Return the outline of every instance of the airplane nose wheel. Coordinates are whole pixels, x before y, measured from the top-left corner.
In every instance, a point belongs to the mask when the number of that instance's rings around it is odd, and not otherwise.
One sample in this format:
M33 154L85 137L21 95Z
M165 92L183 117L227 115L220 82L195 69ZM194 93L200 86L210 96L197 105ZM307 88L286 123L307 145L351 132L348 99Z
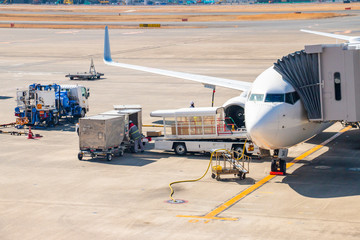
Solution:
M287 174L286 173L286 161L282 159L273 159L271 165L271 174L274 173L281 173L283 175Z

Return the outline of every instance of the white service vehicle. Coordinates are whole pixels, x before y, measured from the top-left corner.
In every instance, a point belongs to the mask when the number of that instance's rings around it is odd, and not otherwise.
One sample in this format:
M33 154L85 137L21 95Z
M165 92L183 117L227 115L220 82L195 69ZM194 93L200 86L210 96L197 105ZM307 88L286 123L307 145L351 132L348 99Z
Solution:
M77 85L61 85L61 91L65 91L69 93L68 94L69 100L72 100L81 107L81 117L84 117L89 110L89 101L88 99L90 95L90 90L84 86L75 84Z
M245 153L250 155L253 154L259 154L259 148L250 141L247 141L247 136L246 129L236 126L235 122L230 118L225 118L224 107L206 107L204 108L186 108L171 110L161 110L155 111L150 114L153 117L162 117L164 126L164 137L160 137L154 138L155 142L155 149L172 151L173 149L177 155L184 155L188 152L211 152L216 149L224 149L242 152L245 144Z

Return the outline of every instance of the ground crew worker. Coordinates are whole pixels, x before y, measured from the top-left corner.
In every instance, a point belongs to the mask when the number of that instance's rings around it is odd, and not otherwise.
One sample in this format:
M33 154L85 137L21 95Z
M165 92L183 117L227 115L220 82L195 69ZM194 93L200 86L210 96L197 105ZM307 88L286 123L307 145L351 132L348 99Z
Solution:
M190 106L190 108L195 108L194 103L195 102L191 101Z
M144 147L141 140L141 135L137 126L130 120L129 123L129 134L131 139L134 140L134 149L135 153L137 153L140 145L141 152L144 152Z

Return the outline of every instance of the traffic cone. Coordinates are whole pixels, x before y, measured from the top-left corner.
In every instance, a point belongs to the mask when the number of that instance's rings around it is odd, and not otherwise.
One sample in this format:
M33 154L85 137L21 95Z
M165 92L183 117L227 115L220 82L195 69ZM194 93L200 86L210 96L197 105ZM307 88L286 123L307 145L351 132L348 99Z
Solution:
M31 130L31 127L29 126L28 138L26 139L34 139L33 134Z

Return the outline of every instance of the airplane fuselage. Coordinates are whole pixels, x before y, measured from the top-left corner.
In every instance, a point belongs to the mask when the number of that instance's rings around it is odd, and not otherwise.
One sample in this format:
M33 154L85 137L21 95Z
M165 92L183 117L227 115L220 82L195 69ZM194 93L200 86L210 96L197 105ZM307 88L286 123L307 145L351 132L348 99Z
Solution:
M266 149L276 149L287 148L297 144L319 133L332 124L331 123L309 122L307 115L299 96L291 85L283 79L283 77L271 67L257 77L249 93L245 106L245 121L247 130L252 140L260 147Z

